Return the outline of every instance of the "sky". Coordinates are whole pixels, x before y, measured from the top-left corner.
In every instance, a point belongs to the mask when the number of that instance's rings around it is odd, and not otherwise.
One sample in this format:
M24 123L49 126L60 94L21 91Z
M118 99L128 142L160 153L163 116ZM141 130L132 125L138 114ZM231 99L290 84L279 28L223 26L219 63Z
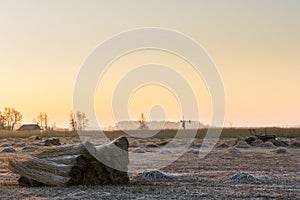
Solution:
M163 1L155 0L149 1L139 0L123 1L63 0L26 0L22 1L10 0L0 0L0 110L7 106L14 107L23 114L23 123L32 123L38 112L47 112L51 123L55 123L59 127L67 127L72 106L75 82L82 65L93 50L100 44L112 36L128 30L144 27L158 27L172 29L191 37L205 49L215 64L222 79L226 96L226 114L224 122L225 126L300 126L300 120L300 11L300 0L253 0L245 1L233 0L185 1L167 0ZM212 114L210 95L202 78L194 76L187 63L168 53L148 50L133 53L121 58L111 65L111 71L100 81L117 82L124 73L135 65L150 62L157 62L172 66L181 72L194 87L201 112L198 120L209 125ZM137 119L142 111L149 120L152 106L159 104L164 105L166 120L180 121L182 114L175 95L158 86L148 86L136 91L128 102L131 119ZM98 120L105 126L115 123L110 106L111 90L107 87L105 92L97 90L95 96L95 108ZM150 118L155 121L155 115ZM161 110L157 116L161 117Z

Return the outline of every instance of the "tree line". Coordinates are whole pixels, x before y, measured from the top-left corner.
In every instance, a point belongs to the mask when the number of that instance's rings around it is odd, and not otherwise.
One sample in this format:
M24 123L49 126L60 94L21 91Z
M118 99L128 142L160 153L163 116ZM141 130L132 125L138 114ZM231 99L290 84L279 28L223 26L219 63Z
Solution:
M11 130L13 130L16 124L19 124L22 120L22 114L20 112L13 108L5 107L3 113L1 110L0 113L0 129Z
M15 126L19 124L21 124L23 116L19 111L12 107L5 107L3 111L0 110L0 130L14 130ZM76 131L78 130L82 131L86 129L88 126L88 119L85 113L78 111L77 111L75 115L72 111L71 113L69 117L70 117L70 122L69 124L72 131ZM52 124L52 127L49 126L49 121L48 114L45 112L39 112L35 119L33 121L39 125L42 129L47 130L53 130L55 127L55 123Z
M77 111L75 115L72 111L70 114L70 121L69 123L72 130L73 131L77 131L77 130L81 131L85 130L88 126L88 119L84 112Z

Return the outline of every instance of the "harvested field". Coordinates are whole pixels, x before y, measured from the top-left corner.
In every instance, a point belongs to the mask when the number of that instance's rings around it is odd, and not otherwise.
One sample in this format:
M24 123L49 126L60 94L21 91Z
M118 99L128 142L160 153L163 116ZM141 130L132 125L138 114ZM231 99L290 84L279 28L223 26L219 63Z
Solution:
M204 159L200 159L201 152L200 147L203 141L199 138L194 140L194 145L187 149L181 157L169 166L159 169L167 178L158 173L152 175L148 172L143 174L135 173L129 173L130 183L126 185L84 186L60 187L35 187L31 188L19 187L17 181L20 176L11 172L4 166L5 159L12 156L21 157L29 157L51 147L39 145L45 138L40 141L27 138L9 138L0 140L0 146L5 143L4 147L0 147L0 152L7 147L12 148L17 152L6 152L0 153L0 199L28 199L32 198L45 199L132 199L136 198L145 199L206 199L268 199L272 198L279 199L300 199L300 148L297 148L288 146L284 148L288 153L279 153L275 150L282 151L282 147L268 148L264 147L236 148L232 140L242 140L237 137L224 137L219 140L216 146ZM140 165L153 162L147 155L156 152L163 152L160 147L164 145L172 139L158 137L158 138L145 139L129 138L129 142L135 142L129 147L129 152L133 152L137 149L143 149L146 153L135 153L141 156ZM75 144L80 142L80 138L73 136L68 137L59 137L61 144ZM171 149L165 150L163 156L169 156L176 151L183 141L177 140ZM25 143L26 146L34 147L35 151L21 151L24 149L23 145L16 145ZM297 138L283 138L290 144L294 144ZM199 154L191 153L187 153L191 150L200 150ZM155 178L140 178L143 177L153 177ZM221 145L224 148L216 148Z

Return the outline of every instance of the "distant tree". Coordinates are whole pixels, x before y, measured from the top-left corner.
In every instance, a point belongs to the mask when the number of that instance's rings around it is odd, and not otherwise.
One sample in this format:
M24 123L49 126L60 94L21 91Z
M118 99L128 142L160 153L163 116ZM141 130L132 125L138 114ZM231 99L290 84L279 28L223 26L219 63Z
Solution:
M46 112L40 112L37 117L35 121L36 121L39 126L40 124L40 127L45 129L46 131L49 127L48 126L48 116Z
M12 121L11 130L13 130L15 125L21 123L22 119L22 117L23 117L21 113L13 108L12 109Z
M22 120L22 114L20 112L13 108L5 107L4 110L3 114L1 114L1 120L3 124L6 128L6 129L13 130L15 125L21 122Z
M81 131L86 129L88 125L88 120L85 114L85 113L77 111L76 116L77 120L77 124L78 130L80 130Z
M49 129L48 124L48 116L46 112L43 113L44 120L45 130L48 130Z
M37 116L35 121L36 121L38 125L42 128L43 127L43 123L44 121L42 112L40 112Z
M54 131L56 128L56 123L54 121L51 126L51 129L49 130Z
M7 107L5 107L4 110L3 114L5 121L5 125L6 129L11 129L12 115L12 113L11 108Z
M70 122L69 123L72 130L72 131L76 131L77 129L77 125L74 114L72 111L70 114L70 120L69 118Z
M0 110L0 129L4 129L5 127L5 125L6 121L4 116Z

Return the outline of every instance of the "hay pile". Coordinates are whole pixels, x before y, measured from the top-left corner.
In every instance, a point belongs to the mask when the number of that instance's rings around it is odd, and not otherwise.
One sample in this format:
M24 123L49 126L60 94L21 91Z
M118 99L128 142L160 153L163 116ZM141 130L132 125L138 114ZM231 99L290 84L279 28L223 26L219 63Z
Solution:
M145 180L151 181L155 180L153 181L160 180L169 180L175 178L159 170L147 170L143 172L139 177L140 179Z
M238 148L251 148L251 146L245 141L242 141L238 142L239 143L235 146Z
M279 154L288 154L289 152L284 148L279 148L275 150L272 152Z
M162 154L172 154L172 152L168 150L163 150L158 153Z
M189 154L199 154L201 152L197 149L192 149L187 152Z
M132 141L134 142L130 143L129 147L134 148L140 147L139 146L137 141Z
M276 148L276 146L270 141L266 141L268 142L262 143L258 146L260 147L269 148Z
M129 144L126 137L121 137L103 145L95 145L89 142L82 144L69 145L46 149L45 151L38 154L31 158L22 159L18 157L8 158L6 166L13 172L20 175L19 184L21 186L35 187L38 186L60 186L83 185L94 185L117 184L124 184L129 182L129 178L127 172L126 172L129 161L128 154L128 148ZM109 166L102 163L103 161L109 164ZM120 168L123 171L119 171Z
M300 148L300 142L295 141L291 143L290 146L290 147L295 148Z
M251 143L252 146L257 147L259 147L262 143L263 145L263 141L259 139L256 140Z
M135 153L145 153L145 151L143 149L139 148L136 149L132 152Z
M230 146L228 144L224 143L221 144L216 147L219 148L228 148Z
M265 181L261 179L259 179L255 177L252 175L245 173L239 173L241 174L236 174L227 179L225 182L230 183L242 183L246 184L255 183L264 183Z
M241 155L241 151L238 149L234 147L227 149L226 152L223 153L219 156L224 157L237 157Z
M2 153L14 153L17 151L13 148L9 147L8 148L4 148L1 152Z

